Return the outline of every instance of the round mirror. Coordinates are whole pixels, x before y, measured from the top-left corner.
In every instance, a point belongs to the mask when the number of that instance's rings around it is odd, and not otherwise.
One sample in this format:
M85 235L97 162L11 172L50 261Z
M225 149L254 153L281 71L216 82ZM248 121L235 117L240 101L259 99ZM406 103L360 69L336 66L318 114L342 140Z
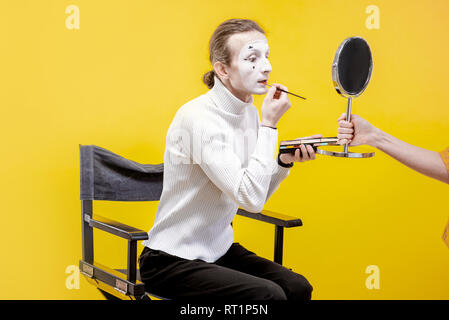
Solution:
M373 66L371 51L367 42L362 37L352 37L344 40L339 47L335 55L332 67L332 77L336 91L344 97L357 97L364 91L370 80Z
M332 66L332 78L334 87L339 94L347 99L346 121L351 121L351 117L352 101L354 97L357 97L364 91L370 80L373 66L371 51L367 42L362 37L351 37L344 40L340 45L336 52ZM348 144L343 145L343 152L338 152L318 149L317 153L336 157L357 158L368 158L374 156L374 152L363 153L351 152L348 151Z

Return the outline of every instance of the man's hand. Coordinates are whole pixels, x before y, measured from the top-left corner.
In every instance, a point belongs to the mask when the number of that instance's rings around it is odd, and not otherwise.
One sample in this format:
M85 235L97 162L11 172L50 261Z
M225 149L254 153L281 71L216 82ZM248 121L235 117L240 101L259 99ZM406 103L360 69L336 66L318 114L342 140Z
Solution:
M277 88L282 89L288 92L288 88L282 85L273 82L273 85L268 91L263 102L261 111L262 115L262 119L261 124L272 127L276 127L279 120L287 110L291 107L291 103L289 100L288 94L282 91L277 90Z
M284 153L279 156L280 159L282 163L287 164L294 162L303 162L316 159L316 155L314 149L309 145L305 146L301 144L300 149L295 150L295 154L289 153ZM315 134L317 135L309 136L310 137L296 138L299 139L320 138L323 136L320 134Z

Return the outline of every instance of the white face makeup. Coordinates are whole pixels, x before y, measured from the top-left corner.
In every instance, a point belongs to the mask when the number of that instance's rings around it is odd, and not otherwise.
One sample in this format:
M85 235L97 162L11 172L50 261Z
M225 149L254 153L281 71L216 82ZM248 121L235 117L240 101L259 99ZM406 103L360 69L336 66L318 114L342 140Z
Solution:
M252 94L265 94L268 90L266 86L269 74L272 70L271 66L268 60L269 49L268 44L266 39L260 39L245 44L241 49L238 60L238 67L244 87ZM261 81L265 80L265 82Z

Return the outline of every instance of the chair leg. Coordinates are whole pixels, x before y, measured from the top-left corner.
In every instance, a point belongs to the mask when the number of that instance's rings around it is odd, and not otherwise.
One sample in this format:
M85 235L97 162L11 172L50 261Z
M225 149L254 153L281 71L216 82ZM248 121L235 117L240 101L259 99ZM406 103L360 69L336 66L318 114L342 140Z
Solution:
M278 263L278 264L282 265L283 251L283 241L284 227L275 225L275 236L274 255L274 262Z
M92 226L90 226L89 222L92 217L92 200L84 200L81 202L82 208L81 216L82 224L82 250L83 260L87 262L92 264L94 260L93 232Z
M127 280L131 282L135 283L136 279L136 270L137 250L137 241L133 240L129 240L128 243L128 247L127 268Z

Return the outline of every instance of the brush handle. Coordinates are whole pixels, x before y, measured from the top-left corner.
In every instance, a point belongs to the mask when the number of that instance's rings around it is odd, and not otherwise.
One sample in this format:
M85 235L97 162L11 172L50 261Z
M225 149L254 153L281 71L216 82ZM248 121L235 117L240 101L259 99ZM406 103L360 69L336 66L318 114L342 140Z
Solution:
M287 91L276 87L277 90L284 92L288 94L291 94L292 95L300 98L305 100L307 99L303 97ZM271 85L267 84L268 86L272 87Z

